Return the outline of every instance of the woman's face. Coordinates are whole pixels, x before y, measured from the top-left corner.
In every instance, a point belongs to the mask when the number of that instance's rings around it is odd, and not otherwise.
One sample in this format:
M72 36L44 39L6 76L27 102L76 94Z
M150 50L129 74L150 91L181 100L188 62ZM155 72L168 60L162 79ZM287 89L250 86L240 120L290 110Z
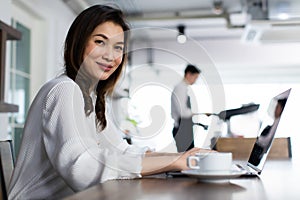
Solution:
M98 25L93 32L87 42L84 53L83 69L87 73L89 77L96 82L100 80L104 80L108 79L111 74L116 70L122 61L124 45L124 33L122 27L112 22L105 22L105 23Z

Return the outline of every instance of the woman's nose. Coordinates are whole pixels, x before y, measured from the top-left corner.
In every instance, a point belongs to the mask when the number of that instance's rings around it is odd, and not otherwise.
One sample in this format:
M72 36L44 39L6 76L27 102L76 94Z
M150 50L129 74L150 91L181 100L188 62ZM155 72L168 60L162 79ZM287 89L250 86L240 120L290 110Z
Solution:
M109 61L113 61L114 58L113 49L112 47L106 47L105 51L102 57L103 57L104 60Z

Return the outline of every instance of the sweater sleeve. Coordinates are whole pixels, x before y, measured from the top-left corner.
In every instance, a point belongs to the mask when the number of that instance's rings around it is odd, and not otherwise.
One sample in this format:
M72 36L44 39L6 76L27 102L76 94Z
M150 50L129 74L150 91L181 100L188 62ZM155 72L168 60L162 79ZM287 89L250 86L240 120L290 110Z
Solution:
M43 127L44 129L43 140L47 155L51 163L57 172L74 191L78 191L97 183L112 179L133 178L140 177L142 155L122 155L116 152L106 149L100 149L97 144L96 138L95 113L93 112L87 117L84 111L84 103L81 91L75 83L71 82L62 82L53 87L47 96L44 104L43 113Z
M107 126L98 136L99 144L100 148L110 149L113 151L118 151L122 154L128 154L139 155L143 156L144 155L146 151L154 151L154 149L151 149L147 146L139 147L141 146L134 145L130 145L122 138L121 134L121 130L116 127L115 123L113 123L113 119L112 121L109 114L107 117Z

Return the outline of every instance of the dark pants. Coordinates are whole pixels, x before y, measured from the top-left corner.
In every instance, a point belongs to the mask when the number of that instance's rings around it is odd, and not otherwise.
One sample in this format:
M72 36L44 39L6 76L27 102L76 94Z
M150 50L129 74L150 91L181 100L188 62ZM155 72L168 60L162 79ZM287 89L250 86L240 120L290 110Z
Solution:
M183 152L193 148L194 147L194 143L193 126L192 118L181 118L178 123L179 125L178 127L174 127L172 132L175 140L178 152Z

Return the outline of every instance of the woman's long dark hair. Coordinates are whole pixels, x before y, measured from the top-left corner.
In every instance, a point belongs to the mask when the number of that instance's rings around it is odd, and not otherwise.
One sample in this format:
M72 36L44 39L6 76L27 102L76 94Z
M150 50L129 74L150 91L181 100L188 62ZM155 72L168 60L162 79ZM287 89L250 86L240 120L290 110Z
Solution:
M82 91L85 105L85 112L88 117L95 109L97 121L97 127L103 129L105 128L107 123L105 115L105 96L112 94L114 86L121 75L127 59L127 46L129 34L129 27L126 22L123 14L121 10L108 6L100 5L96 5L88 8L79 14L72 24L68 32L65 42L64 52L65 68L65 73L78 84ZM122 62L113 74L108 79L99 81L96 90L97 97L95 107L94 109L89 90L92 83L80 73L80 67L83 62L83 57L87 41L96 27L106 22L112 22L121 26L124 32L124 46Z

